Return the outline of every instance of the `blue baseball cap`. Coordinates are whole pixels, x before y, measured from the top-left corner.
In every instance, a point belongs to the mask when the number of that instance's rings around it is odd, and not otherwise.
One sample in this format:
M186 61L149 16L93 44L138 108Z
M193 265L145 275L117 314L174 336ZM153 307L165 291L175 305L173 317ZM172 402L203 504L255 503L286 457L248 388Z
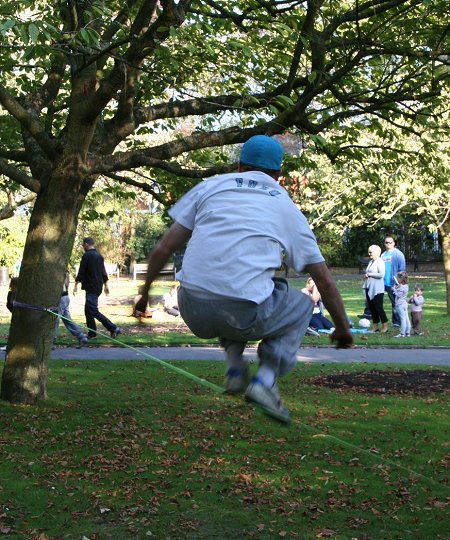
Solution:
M249 165L255 166L259 168L277 171L281 169L281 167L283 156L283 147L278 141L265 135L256 135L247 140L243 145L240 156L240 162Z

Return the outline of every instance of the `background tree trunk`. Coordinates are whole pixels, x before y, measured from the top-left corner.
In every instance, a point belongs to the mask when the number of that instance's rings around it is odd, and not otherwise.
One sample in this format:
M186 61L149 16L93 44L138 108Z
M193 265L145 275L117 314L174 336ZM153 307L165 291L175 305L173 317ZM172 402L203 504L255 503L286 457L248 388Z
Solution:
M448 218L440 228L440 232L442 237L442 248L446 289L447 313L450 316L450 221Z
M27 304L42 304L42 298L46 299L43 307L53 307L59 305L63 282L75 236L78 214L84 197L81 193L82 177L74 178L73 166L70 173L66 167L60 166L53 174L43 191L38 195L31 218L24 251L23 262L20 273L16 300L20 301L26 298ZM47 312L14 308L1 386L1 399L17 403L32 404L47 396L47 382L48 360L50 356L55 316Z

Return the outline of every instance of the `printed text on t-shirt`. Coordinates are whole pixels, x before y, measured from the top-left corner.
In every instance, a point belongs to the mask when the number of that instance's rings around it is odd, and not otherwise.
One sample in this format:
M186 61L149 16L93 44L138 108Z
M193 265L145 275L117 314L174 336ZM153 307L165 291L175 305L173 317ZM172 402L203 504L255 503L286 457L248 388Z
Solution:
M276 196L281 195L281 192L272 188L271 187L254 180L249 179L245 183L245 187L261 189L262 190L267 191L270 196ZM244 179L242 178L237 177L236 179L235 177L236 184L238 188L244 187Z

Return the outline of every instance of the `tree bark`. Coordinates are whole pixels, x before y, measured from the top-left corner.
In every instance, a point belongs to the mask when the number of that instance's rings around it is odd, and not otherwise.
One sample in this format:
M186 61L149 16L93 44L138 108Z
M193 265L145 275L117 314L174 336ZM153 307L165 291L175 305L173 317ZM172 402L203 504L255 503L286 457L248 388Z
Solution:
M46 308L59 306L65 271L67 268L75 237L78 214L84 199L81 188L83 179L80 169L72 158L56 167L44 189L38 195L31 217L18 284L17 301L23 301ZM47 384L48 362L50 357L55 316L45 311L18 308L14 307L1 385L0 398L14 403L33 404L47 396Z
M447 314L450 315L450 220L446 219L440 228L440 232L442 237L442 246L444 269L445 280L446 286L446 296Z

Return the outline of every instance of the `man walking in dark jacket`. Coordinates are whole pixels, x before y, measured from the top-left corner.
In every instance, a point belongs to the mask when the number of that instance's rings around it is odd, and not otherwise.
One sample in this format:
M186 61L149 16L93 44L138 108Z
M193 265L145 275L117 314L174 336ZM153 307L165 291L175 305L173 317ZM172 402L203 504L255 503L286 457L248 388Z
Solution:
M121 331L119 327L113 323L98 310L98 299L101 294L104 286L105 294L109 295L108 280L103 258L97 251L94 246L94 240L89 237L83 239L82 245L84 250L83 256L81 260L79 270L75 280L74 295L77 293L78 283L82 283L82 289L86 291L85 311L86 323L88 330L88 339L95 338L97 334L96 319L109 331L112 338L116 338Z

